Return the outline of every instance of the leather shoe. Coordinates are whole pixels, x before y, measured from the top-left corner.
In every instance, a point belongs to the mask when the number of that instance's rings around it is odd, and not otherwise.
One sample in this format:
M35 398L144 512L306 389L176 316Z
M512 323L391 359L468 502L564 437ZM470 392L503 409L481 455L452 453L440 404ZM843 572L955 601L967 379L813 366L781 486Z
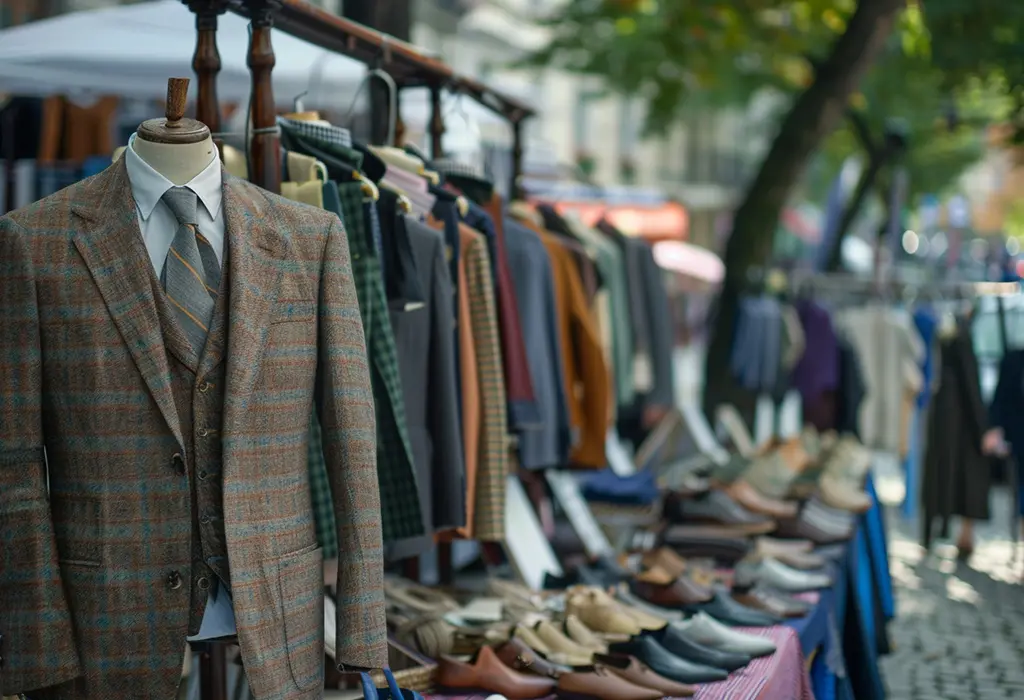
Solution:
M748 591L732 593L732 597L739 603L750 608L756 609L786 619L798 618L807 615L812 607L808 603L760 587L756 587Z
M598 589L580 588L571 588L566 597L566 614L575 616L589 629L604 634L638 635L643 631L640 623L612 600L598 594L603 592Z
M784 518L796 516L798 509L798 504L793 502L771 498L760 493L748 483L742 479L737 479L723 490L738 503L754 513L773 518Z
M664 530L660 539L660 543L674 550L684 557L710 557L726 563L733 563L745 557L751 551L751 545L746 536L723 531L719 528L694 525L673 525Z
M652 568L638 575L631 583L632 590L642 599L654 605L669 608L681 608L689 605L709 601L712 596L710 590L693 582L685 577L675 578L659 568Z
M762 558L773 558L790 567L800 570L816 570L825 566L826 560L819 555L809 552L804 552L778 545L760 538L755 545L754 556Z
M762 657L773 653L777 650L775 643L766 637L738 632L719 622L702 611L688 620L671 623L670 627L698 644L723 651L741 654L751 657Z
M591 669L564 674L558 678L557 690L558 696L570 700L657 700L663 696L660 691L633 683L603 666L596 666Z
M873 506L873 502L866 492L854 490L850 484L843 483L839 478L826 473L821 477L818 486L819 495L826 505L853 513L861 514L866 512Z
M734 585L739 588L751 587L759 583L781 591L795 593L803 592L830 587L832 583L831 575L802 571L791 568L772 558L763 558L757 561L749 561L741 562L737 567L734 574Z
M694 613L705 612L718 621L733 627L767 627L779 624L783 620L782 616L771 613L758 606L748 606L733 598L724 587L716 587L714 597L710 602L691 607L689 611Z
M545 659L524 643L522 639L513 637L513 638L496 647L495 652L499 659L508 667L516 671L523 672L550 678L556 679L563 673L571 671L570 667L553 663Z
M697 689L692 686L676 682L661 676L634 657L618 655L596 655L595 664L606 668L617 675L632 683L658 691L665 697L690 697L694 695Z
M610 645L613 653L634 656L652 669L657 674L675 681L688 684L712 682L726 679L729 675L725 670L700 664L678 657L667 650L651 637L644 635L625 642Z
M670 625L658 631L649 633L660 645L673 654L679 657L705 665L726 670L730 672L746 666L752 660L749 655L724 651L700 644L678 629Z
M633 594L626 585L622 584L614 590L615 599L624 606L632 610L639 610L653 617L664 620L668 622L679 619L683 619L684 615L683 611L676 609L670 609L650 604Z
M587 627L574 614L567 615L563 625L566 636L581 647L596 653L607 653L607 643L601 639L591 630Z
M553 679L519 673L503 664L491 647L485 646L480 649L472 660L467 663L448 656L442 656L439 661L436 680L438 687L457 691L464 695L466 690L500 694L511 700L532 700L549 695L556 686Z
M665 515L670 522L709 524L720 526L735 534L750 535L767 534L775 529L775 523L767 517L752 512L738 503L722 491L712 490L693 499L674 497L667 498L665 504Z
M579 645L568 637L551 622L545 620L537 623L533 628L538 638L542 640L546 646L554 654L566 659L567 663L573 666L586 665L591 662L593 651Z

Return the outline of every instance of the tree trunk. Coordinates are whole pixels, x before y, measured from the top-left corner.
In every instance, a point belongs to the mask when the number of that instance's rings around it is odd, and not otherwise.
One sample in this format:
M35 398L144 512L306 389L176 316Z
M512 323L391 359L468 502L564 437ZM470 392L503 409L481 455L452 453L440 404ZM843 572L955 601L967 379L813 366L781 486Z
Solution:
M884 163L881 154L874 153L869 155L869 160L858 181L857 186L843 210L842 216L838 224L835 234L832 238L831 249L826 267L827 271L836 271L840 269L842 260L842 247L844 240L867 197Z
M749 268L768 262L775 229L785 203L811 157L822 141L840 122L848 99L882 49L905 2L901 0L860 0L843 33L836 41L828 58L819 66L813 83L797 98L783 121L772 145L734 218L732 231L725 253L726 276L720 297L707 359L704 405L709 416L713 416L713 408L723 402L735 403L748 420L752 416L754 400L735 383L729 371L728 363L738 302Z

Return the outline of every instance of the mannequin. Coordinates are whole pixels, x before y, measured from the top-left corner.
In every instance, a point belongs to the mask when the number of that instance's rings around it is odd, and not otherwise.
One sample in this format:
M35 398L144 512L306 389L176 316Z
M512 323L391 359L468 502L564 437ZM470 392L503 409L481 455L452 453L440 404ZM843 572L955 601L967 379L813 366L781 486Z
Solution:
M323 564L311 513L306 442L312 405L316 402L339 543L335 662L349 672L387 664L387 630L383 596L382 513L375 458L373 396L354 280L346 272L345 233L337 216L293 203L222 171L207 126L183 117L188 80L170 80L166 117L141 123L129 151L103 171L0 218L0 377L0 421L0 541L19 555L0 566L0 622L3 692L39 700L94 700L126 696L174 700L180 682L185 643L237 640L252 696L264 700L320 698L323 685L324 643ZM329 357L352 357L358 361L317 361Z
M166 118L147 120L138 129L132 148L145 162L175 185L182 186L189 182L206 168L216 156L216 150L208 127L200 122L184 118L184 114L189 80L185 78L170 78L168 84Z

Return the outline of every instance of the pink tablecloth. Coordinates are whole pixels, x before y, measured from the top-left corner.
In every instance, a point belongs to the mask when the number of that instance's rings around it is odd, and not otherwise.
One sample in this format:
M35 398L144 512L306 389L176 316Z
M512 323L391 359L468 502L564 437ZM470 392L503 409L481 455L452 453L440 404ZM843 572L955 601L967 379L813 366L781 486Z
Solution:
M732 673L727 680L700 686L694 700L815 700L806 669L799 639L793 629L779 626L769 628L742 630L752 634L769 637L777 644L777 651L773 655L755 660L744 668ZM426 700L483 700L488 696L484 694L452 695L432 695L425 695Z
M776 626L762 629L743 629L747 633L770 637L776 644L777 650L773 655L754 660L748 666L733 673L724 681L701 685L694 700L814 700L813 693L799 639L795 631L787 627Z

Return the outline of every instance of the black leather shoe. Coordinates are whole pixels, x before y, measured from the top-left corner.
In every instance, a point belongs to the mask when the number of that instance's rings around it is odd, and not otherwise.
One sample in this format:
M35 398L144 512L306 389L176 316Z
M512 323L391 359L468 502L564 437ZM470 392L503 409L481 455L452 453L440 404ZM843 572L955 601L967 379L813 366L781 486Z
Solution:
M696 663L676 656L663 647L652 637L643 635L624 642L610 645L610 653L635 656L659 675L681 683L702 683L719 681L728 678L728 674L725 670Z
M668 626L659 630L645 633L653 638L670 653L687 660L711 667L723 669L730 672L743 667L750 663L752 657L748 655L715 649L698 643L688 638L682 632L675 628Z
M708 602L690 606L687 610L694 613L702 611L724 624L735 627L767 627L780 624L783 619L760 610L756 610L743 605L732 598L723 588L716 586L714 592L714 598Z

